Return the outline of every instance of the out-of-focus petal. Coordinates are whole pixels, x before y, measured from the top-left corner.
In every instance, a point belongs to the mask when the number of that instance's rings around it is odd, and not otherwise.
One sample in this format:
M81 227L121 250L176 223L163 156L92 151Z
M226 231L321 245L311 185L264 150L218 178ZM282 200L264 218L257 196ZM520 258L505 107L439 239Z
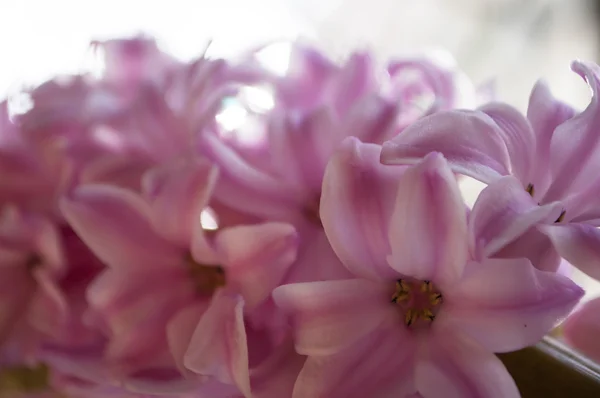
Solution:
M440 285L450 285L460 278L468 256L466 210L455 177L442 155L438 153L431 153L419 164L405 171L400 180L394 211L390 222L389 239L392 253L389 259L391 266L402 275L422 280L431 280Z
M310 192L317 192L321 189L323 175L326 165L338 142L338 129L334 124L334 116L329 108L322 107L301 116L288 113L285 109L281 111L275 110L269 120L269 142L273 166L278 174L285 178L286 183L294 184L299 191L305 191L307 187Z
M344 141L341 148L331 159L326 170L320 204L320 212L324 230L335 252L349 270L355 274L363 277L384 279L385 280L397 278L397 273L388 266L386 257L391 251L387 238L388 221L392 213L397 189L397 181L405 168L381 165L379 161L380 146L372 144L363 144L353 136Z
M417 348L417 342L410 333L394 325L384 328L380 328L364 336L350 347L333 355L321 356L309 356L299 376L295 386L293 398L325 397L330 398L395 397L404 397L415 391L414 376L415 352Z
M200 150L219 167L219 180L215 189L215 197L227 206L258 216L279 219L286 219L289 215L289 208L299 205L298 192L291 191L277 179L251 166L216 136L209 134L203 134L200 139Z
M519 398L520 394L512 378L500 360L492 353L462 336L440 330L422 347L415 371L416 375L416 388L423 397L466 398Z
M385 284L358 279L301 283L281 286L275 289L273 293L274 300L279 307L292 316L295 333L295 342L297 352L303 355L328 355L336 353L351 346L357 340L366 335L390 319L394 308L389 305L390 290Z
M533 130L528 121L518 110L509 105L502 103L491 103L478 108L492 118L499 128L509 153L511 164L511 174L526 184L531 182L531 176L535 158L535 146L536 142Z
M219 170L206 160L201 159L187 160L182 159L172 163L168 163L150 170L144 177L142 183L143 193L152 209L152 214L155 230L171 241L183 244L189 244L193 234L194 224L199 224L201 212L208 204Z
M380 144L394 136L399 130L397 118L398 119L400 107L396 102L386 99L378 95L371 95L363 98L355 103L346 117L342 121L342 126L339 128L340 132L346 136L353 136L358 137L361 141Z
M274 222L250 226L241 226L224 229L217 234L215 241L216 249L220 255L227 279L227 285L243 296L247 307L253 308L269 297L273 289L279 285L291 265L295 260L297 255L298 239L297 233L292 225Z
M190 371L184 366L184 357L189 347L190 342L196 328L203 314L207 310L209 302L202 302L187 307L181 310L170 319L166 327L167 338L170 351L175 361L180 372L184 375L189 375Z
M569 342L569 344L593 360L600 362L600 342L598 339L600 332L600 298L596 298L586 303L566 320L562 326L565 339Z
M543 203L565 197L570 193L581 191L587 187L590 181L597 177L597 171L600 166L600 157L598 153L600 142L600 135L596 134L600 126L600 99L600 67L594 64L575 61L572 65L573 71L585 78L593 93L590 103L584 111L563 123L556 128L552 137L550 148L550 167L553 174L553 181L543 199Z
M510 174L511 167L507 147L503 140L501 131L492 118L482 112L474 111L449 111L438 113L419 119L401 132L398 136L384 144L380 160L385 164L413 164L418 162L430 152L441 152L447 159L453 171L475 178L483 182L488 183L501 176Z
M187 352L184 357L184 365L191 371L200 375L211 376L224 383L236 385L245 397L251 397L250 381L249 376L248 349L243 316L244 303L241 297L233 297L222 292L214 295L210 306L201 319L193 335Z
M511 176L506 176L489 185L481 192L469 216L469 240L472 254L478 259L491 256L516 239L520 239L526 231L540 223L552 223L558 218L563 208L561 204L557 202L542 206L538 206L516 178Z
M160 265L171 263L180 256L179 251L173 246L154 233L150 219L150 211L147 204L137 195L127 190L108 186L94 185L87 185L75 189L69 196L62 199L61 208L65 217L73 229L97 256L109 266L118 267L127 267Z
M552 225L540 227L540 230L548 236L551 240L558 253L570 263L591 277L600 280L600 230L594 226L583 224L568 224L566 225Z
M452 289L444 293L444 306L436 321L440 329L451 328L463 331L491 352L506 352L520 349L537 342L571 311L585 292L566 277L552 272L546 272L535 269L527 259L489 259L479 264L471 264L464 280L454 285Z
M285 341L277 347L271 355L256 368L251 369L251 381L253 397L260 398L285 397L291 397L296 380L306 358L296 353L292 341Z
M373 72L374 60L369 52L364 51L352 53L349 58L332 80L329 94L332 100L332 104L338 115L342 116L358 101L369 92L375 91L376 83L376 76Z

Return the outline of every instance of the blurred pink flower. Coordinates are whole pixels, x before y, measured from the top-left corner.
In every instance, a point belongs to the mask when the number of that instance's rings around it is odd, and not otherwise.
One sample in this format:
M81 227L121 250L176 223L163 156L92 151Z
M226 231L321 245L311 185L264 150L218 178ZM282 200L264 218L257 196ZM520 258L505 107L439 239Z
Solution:
M275 347L285 339L285 330L252 321L255 311L262 318L264 309L259 307L270 297L272 289L278 285L296 256L297 237L293 226L281 223L269 223L220 229L208 237L200 225L200 213L207 206L218 170L203 160L181 160L152 169L144 176L142 194L108 185L86 185L76 188L61 204L66 218L87 245L110 268L93 283L87 296L95 312L94 317L107 332L109 340L104 355L115 376L125 380L127 387L139 391L189 389L206 379L236 386L245 397L250 395L250 370L268 358ZM266 315L275 320L275 312Z
M465 208L453 174L442 156L435 153L429 154L415 166L407 169L381 165L378 161L380 147L348 139L327 167L320 212L324 227L334 249L353 276L347 279L293 284L278 287L273 293L276 303L292 316L297 351L308 357L295 385L293 397L373 397L406 396L417 393L423 396L490 397L518 397L519 393L511 377L493 352L505 352L519 349L537 342L563 317L568 313L583 295L583 291L568 279L558 274L536 270L527 259L504 260L494 259L473 260L469 253L472 229L467 222ZM491 206L480 200L475 207Z

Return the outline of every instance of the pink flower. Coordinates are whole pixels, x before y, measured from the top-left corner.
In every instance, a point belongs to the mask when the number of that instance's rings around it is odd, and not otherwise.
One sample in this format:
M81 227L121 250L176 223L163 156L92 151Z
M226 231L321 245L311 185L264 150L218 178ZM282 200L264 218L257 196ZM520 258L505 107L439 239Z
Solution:
M563 324L563 331L565 340L573 347L594 361L600 361L600 344L598 340L598 334L600 331L600 298L595 298L584 304L569 317Z
M270 297L272 289L278 285L296 256L297 237L293 226L281 223L269 223L218 230L213 237L205 235L200 223L200 213L207 206L217 174L216 168L201 160L181 160L152 169L144 177L142 194L108 185L87 185L76 188L62 203L62 209L67 220L95 254L110 267L95 281L87 293L98 325L106 330L109 341L104 354L114 376L121 379L127 388L142 392L187 390L210 380L234 386L246 397L250 394L250 370L261 364L285 338L285 329L267 326L260 320L264 315L261 305ZM275 321L278 315L274 312L267 316Z
M600 69L594 64L573 62L572 69L586 79L593 92L592 100L586 110L575 116L571 108L553 98L545 84L539 82L533 90L526 119L508 105L494 103L483 106L477 112L459 111L436 114L415 123L393 140L384 145L382 160L386 164L414 162L432 150L443 152L454 171L465 174L488 183L508 174L514 175L530 195L532 204L546 204L561 200L563 211L554 221L528 232L499 256L526 255L537 265L543 259L553 258L551 270L559 266L559 255L592 277L600 278L600 269L597 265L600 254L600 234L596 228L598 224L597 201L600 184L595 172L598 162L597 150L600 142L596 133L599 123ZM557 253L553 250L548 240L540 231L549 237Z
M335 251L352 274L349 279L294 284L278 287L273 293L276 303L292 316L297 351L308 357L295 385L293 398L326 397L402 397L417 393L423 396L458 397L519 397L516 386L498 358L491 353L516 350L536 342L570 311L584 292L564 276L535 269L527 259L492 259L474 260L471 254L472 242L478 242L477 227L467 222L465 208L453 174L442 156L432 152L414 167L406 169L381 165L377 161L381 147L348 139L327 167L321 203L321 215L326 233ZM490 205L480 200L472 212Z
M66 271L63 248L61 244L59 232L53 223L47 219L12 207L4 207L0 223L0 347L5 354L21 361L35 361L40 336L44 334L52 336L68 318L68 305L58 283Z

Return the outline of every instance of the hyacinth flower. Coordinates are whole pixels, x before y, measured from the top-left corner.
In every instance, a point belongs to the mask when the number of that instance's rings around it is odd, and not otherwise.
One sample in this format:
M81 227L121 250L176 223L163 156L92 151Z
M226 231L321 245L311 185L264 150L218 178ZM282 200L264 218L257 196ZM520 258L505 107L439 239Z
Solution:
M207 206L218 170L204 160L182 160L151 169L144 177L142 193L107 185L84 185L76 188L62 201L62 209L67 220L88 246L109 268L89 287L88 296L97 325L107 331L108 342L103 355L113 379L117 379L128 388L143 392L188 390L209 382L217 382L231 386L242 395L250 397L250 372L269 358L286 339L285 325L266 325L253 321L254 314L281 280L296 257L297 235L291 224L269 223L220 229L212 236L207 236L200 225L200 212ZM276 313L269 313L268 318L277 320Z
M385 144L382 153L382 162L386 164L413 163L433 149L444 153L454 171L465 174L487 183L509 174L518 178L529 197L515 197L514 207L526 210L538 205L545 205L559 200L564 208L558 218L528 232L500 255L526 255L536 263L552 264L551 270L559 265L559 255L594 278L600 278L600 269L597 265L599 242L597 204L600 182L595 173L597 161L595 152L598 148L597 130L599 83L599 67L590 63L574 62L571 68L588 82L593 94L590 105L578 115L568 106L554 99L545 84L539 82L532 91L526 119L508 105L494 103L483 106L477 112L457 111L436 114L415 123L393 140Z
M527 259L494 259L472 260L469 238L477 229L468 223L464 204L453 174L442 155L434 152L409 169L381 165L378 161L380 147L348 139L328 165L321 203L321 217L328 237L335 251L353 276L348 279L291 284L278 287L273 293L276 303L291 315L297 351L308 357L295 385L293 397L402 397L406 396L449 397L519 397L518 389L498 358L492 353L516 350L537 342L562 318L568 314L584 292L566 277L534 268ZM491 205L483 200L476 202L474 211Z

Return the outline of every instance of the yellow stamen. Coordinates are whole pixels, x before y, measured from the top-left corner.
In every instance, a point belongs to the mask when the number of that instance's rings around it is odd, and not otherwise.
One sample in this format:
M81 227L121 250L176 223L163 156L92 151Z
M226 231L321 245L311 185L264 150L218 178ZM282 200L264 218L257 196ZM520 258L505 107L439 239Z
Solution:
M416 310L412 309L410 309L406 312L405 319L405 323L408 327L409 326L418 319L419 315L419 314Z
M442 296L440 293L436 293L429 296L430 304L434 306L435 306L442 302Z
M421 286L421 292L431 292L432 290L432 286L430 282L431 281L424 281Z
M533 197L535 192L534 189L534 185L530 183L530 185L529 183L526 189L526 193L527 192L529 193L531 197Z
M435 316L430 309L423 309L421 315L422 318L426 320L433 321L435 317Z
M408 292L403 291L399 291L395 293L392 298L392 301L397 303L400 302L405 301L410 297L410 293Z

